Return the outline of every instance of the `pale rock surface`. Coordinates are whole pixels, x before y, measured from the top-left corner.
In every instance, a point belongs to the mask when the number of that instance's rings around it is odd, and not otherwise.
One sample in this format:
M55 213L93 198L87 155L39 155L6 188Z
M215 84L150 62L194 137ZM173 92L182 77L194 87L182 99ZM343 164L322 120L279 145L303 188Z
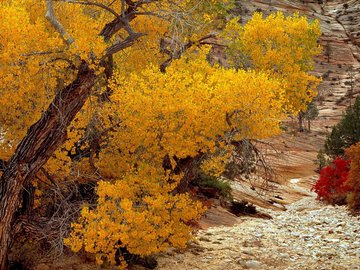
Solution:
M304 269L332 269L337 270L360 269L360 217L350 216L344 206L327 206L315 200L315 193L311 197L307 197L289 205L286 211L277 211L266 209L261 209L273 217L273 219L263 219L244 217L239 219L239 223L231 227L214 227L203 231L199 231L195 240L187 251L183 253L181 257L165 255L159 256L159 270L172 269L181 270L200 269L204 270L267 269L291 270Z

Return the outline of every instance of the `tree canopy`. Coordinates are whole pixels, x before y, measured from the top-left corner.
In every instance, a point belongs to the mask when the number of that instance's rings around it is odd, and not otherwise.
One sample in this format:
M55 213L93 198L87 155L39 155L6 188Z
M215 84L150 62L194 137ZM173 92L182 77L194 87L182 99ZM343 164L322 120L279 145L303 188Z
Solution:
M279 123L289 113L298 113L316 94L317 78L308 74L312 67L312 58L320 52L317 40L320 34L318 21L308 22L306 18L297 15L286 17L280 13L265 18L257 12L245 26L237 24L236 19L226 22L226 10L234 4L230 1L158 1L154 0L122 1L73 1L1 0L0 13L0 110L1 140L0 157L5 163L0 185L1 201L0 255L2 268L10 244L11 226L15 223L23 185L36 186L35 203L29 206L40 216L50 215L47 206L52 203L47 196L50 186L60 186L64 196L68 181L79 183L94 182L98 184L96 203L87 202L66 243L75 251L82 249L96 254L99 264L107 260L113 264L119 248L126 248L134 254L145 255L163 250L170 246L183 247L191 235L190 221L199 217L205 209L188 194L174 192L184 174L179 168L181 160L202 154L202 170L215 175L223 171L225 158L232 150L231 140L268 138L280 132ZM209 61L211 47L216 43L227 48L228 64L224 67Z

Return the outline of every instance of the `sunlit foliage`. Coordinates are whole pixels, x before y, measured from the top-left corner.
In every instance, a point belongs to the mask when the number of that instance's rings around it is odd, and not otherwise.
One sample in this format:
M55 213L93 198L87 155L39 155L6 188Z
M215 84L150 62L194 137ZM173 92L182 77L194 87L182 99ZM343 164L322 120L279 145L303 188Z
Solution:
M288 112L297 113L301 110L306 111L306 105L317 95L316 88L320 80L307 72L313 69L313 60L314 56L320 53L320 47L317 42L320 32L319 22L315 20L309 23L306 18L297 15L285 17L282 13L276 13L264 18L261 13L255 13L249 22L244 27L238 24L237 19L233 19L227 26L225 30L224 38L229 41L228 53L230 57L229 63L239 68L248 68L269 73L271 76L281 80L286 91L286 96L285 108Z
M209 48L199 41L206 36L215 37L213 30L224 26L227 8L232 7L232 1L137 1L143 3L134 18L129 19L128 24L107 40L100 33L105 25L125 12L124 1L96 1L102 5L111 8L112 12L97 5L84 5L76 1L53 1L56 16L67 32L62 36L45 18L46 8L45 1L29 0L2 0L0 8L0 109L1 141L0 158L7 160L26 133L30 125L38 119L59 90L73 81L82 62L86 62L94 70L95 82L91 95L68 129L67 141L50 159L36 178L36 187L47 189L43 184L56 181L59 185L66 180L84 183L90 181L97 182L97 205L84 205L80 217L66 243L74 251L84 250L96 254L98 263L109 262L114 264L119 248L123 247L133 254L146 255L164 250L170 246L183 248L192 235L188 222L200 217L205 209L187 194L177 194L175 189L182 177L182 172L174 172L179 160L203 154L206 158L201 166L205 172L217 175L222 172L229 154L232 150L231 140L268 138L280 132L279 123L288 113L302 110L314 96L318 79L306 73L312 68L312 57L319 52L316 41L320 33L318 22L307 23L306 18L298 16L288 17L278 14L264 18L257 13L244 28L232 21L227 24L223 36L229 48L229 66L210 65L208 59ZM127 47L113 54L113 68L108 75L104 67L114 49L113 45L135 35ZM238 55L249 60L249 66L236 62ZM163 166L165 156L170 160L170 169ZM166 71L158 67L168 60ZM41 195L36 202L41 208Z

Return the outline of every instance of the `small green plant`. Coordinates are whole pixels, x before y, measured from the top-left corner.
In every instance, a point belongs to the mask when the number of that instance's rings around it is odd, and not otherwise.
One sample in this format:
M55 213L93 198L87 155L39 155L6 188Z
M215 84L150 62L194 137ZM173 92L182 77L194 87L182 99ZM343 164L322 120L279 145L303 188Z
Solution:
M321 148L318 153L317 156L317 158L314 163L317 165L318 165L318 172L320 172L325 166L329 165L330 161L327 157L323 149L324 148Z
M327 60L328 64L330 62L330 58L332 54L332 48L329 41L328 40L325 46L324 51L325 56L327 56Z
M203 173L201 173L198 178L195 182L194 184L200 187L201 191L206 195L210 197L219 197L226 200L231 202L233 199L231 192L232 190L231 185L227 182L217 177L207 175Z
M319 114L319 111L316 103L315 102L311 102L307 105L307 109L305 113L304 114L304 118L307 120L308 128L309 133L311 130L311 121L317 118Z

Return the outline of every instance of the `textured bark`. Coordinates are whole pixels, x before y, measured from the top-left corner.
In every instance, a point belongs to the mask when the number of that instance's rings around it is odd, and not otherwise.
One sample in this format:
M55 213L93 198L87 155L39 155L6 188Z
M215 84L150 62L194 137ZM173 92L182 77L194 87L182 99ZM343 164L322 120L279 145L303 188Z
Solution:
M23 187L39 170L46 162L58 147L65 141L67 133L67 128L77 113L83 106L90 93L91 89L94 84L95 75L84 61L79 68L79 72L75 81L60 91L59 92L40 119L30 127L26 135L18 146L14 154L8 162L0 180L0 269L5 270L7 262L7 255L12 243L13 227L18 210L20 206Z
M303 132L304 131L303 124L304 114L303 112L299 112L298 116L299 132Z
M95 75L84 61L79 68L79 72L75 81L60 91L41 118L40 120L30 127L26 135L18 146L14 154L8 162L0 162L0 170L3 174L0 180L0 270L5 270L7 266L7 255L12 243L13 234L15 229L13 227L16 221L16 216L20 207L22 191L24 186L41 168L55 151L66 139L66 132L67 128L77 113L83 106L89 95L95 80ZM131 1L127 1L128 7L120 17L116 17L113 21L105 25L99 35L103 37L105 41L109 41L115 33L124 28L129 30L129 22L135 18L137 9L143 5L148 4L157 0L148 0L135 2ZM144 34L130 32L129 37L109 47L106 54L101 61L101 65L105 67L105 74L111 77L112 69L112 54L131 46L137 40ZM48 1L51 9L52 1ZM48 17L51 16L51 11Z

